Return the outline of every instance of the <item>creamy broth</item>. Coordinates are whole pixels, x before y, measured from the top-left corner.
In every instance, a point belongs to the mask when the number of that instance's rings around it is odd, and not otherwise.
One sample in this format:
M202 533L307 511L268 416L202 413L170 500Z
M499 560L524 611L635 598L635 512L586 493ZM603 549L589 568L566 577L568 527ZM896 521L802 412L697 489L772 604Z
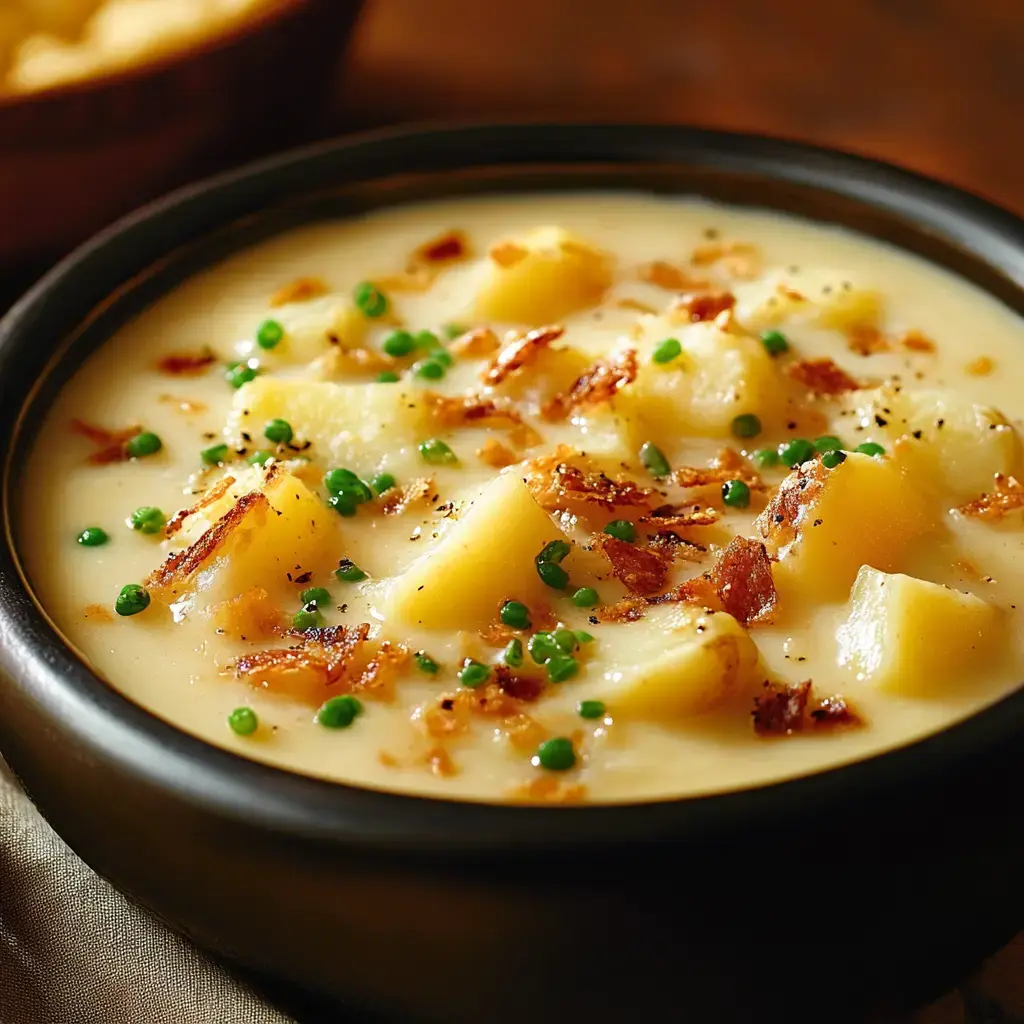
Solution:
M490 198L400 208L295 231L237 255L180 286L124 327L69 383L43 425L29 471L18 534L30 581L51 619L99 675L153 713L207 741L283 768L360 785L447 797L488 800L629 801L708 793L759 785L863 758L938 730L1015 689L1024 667L1019 581L1024 577L1021 513L1011 492L1000 518L955 512L1016 471L1022 322L977 289L920 260L851 233L768 214L691 201L597 194ZM511 630L497 628L501 598L526 602L535 621L520 640L558 624L593 635L574 652L577 674L490 715L476 705L492 683L458 698L462 660L499 665ZM718 512L712 524L675 526L678 542L648 553L658 523L639 524L636 546L669 568L653 596L704 572L712 581L664 604L635 597L638 621L608 621L608 608L631 594L592 539L612 520L637 520L662 504ZM443 342L455 357L440 379L420 379L409 367L431 356L428 349L395 360L396 383L376 384L383 341L397 329L441 331L448 324L492 329L500 346L536 326L559 325L565 332L492 387L480 377L499 355L487 334ZM171 552L186 550L244 494L282 487L277 499L315 502L300 523L273 508L237 533L190 578L149 585L151 605L128 618L113 613L121 586L145 581ZM288 627L307 587L326 587L332 599L316 610L327 625L371 626L355 665L330 684L250 658L263 650L311 647ZM822 515L772 499L788 469L754 465L753 451L820 435L837 435L846 451L876 441L884 455L813 456L788 481L801 494L851 493ZM655 490L642 508L540 493L558 459L536 462L559 444L572 448L568 463ZM325 505L324 472L341 466L368 480L387 471L400 488L427 477L426 493L393 516L380 510L390 491L343 517ZM713 575L735 535L766 542L777 595L745 626L733 605L748 573ZM549 515L549 540L568 540L566 592L540 582L529 535L521 536L522 478L534 486L527 515ZM541 414L540 406L609 352L636 352L636 380L618 356L620 391ZM637 452L652 440L673 467L706 467L729 446L724 478L749 481L724 501L720 479L695 490L652 477ZM73 420L116 431L137 425L163 439L158 453L99 465L89 459L105 446L73 430ZM125 521L141 505L172 514L195 503L227 473L236 480L225 496L170 537L133 530ZM493 396L526 423L450 424L426 394ZM453 228L466 234L468 258L406 270L416 249ZM793 367L827 357L864 388L813 398L818 377ZM364 709L346 729L316 722L321 702L353 688ZM571 740L577 763L565 772L534 763L540 742L555 737ZM350 305L355 286L376 280L389 303L384 317L364 318ZM163 356L209 350L217 361L194 375L171 375L156 366ZM812 679L805 713L771 717L772 694ZM258 359L262 375L237 390L224 379L226 362ZM223 603L256 586L267 591L241 627ZM459 462L429 465L416 446L428 437L446 441ZM269 418L288 418L295 450L277 447L260 435ZM384 639L395 659L366 687L357 678ZM855 610L850 590L861 562L956 591L861 573ZM476 454L491 441L490 461L513 461L507 493L493 497L497 470ZM253 708L260 728L240 737L227 724L237 707ZM285 339L269 352L253 341L266 319L281 324ZM273 486L247 459L256 450L278 451ZM508 277L544 250L527 291L515 294ZM526 652L511 692L549 673ZM707 322L699 298L711 290L736 304ZM846 701L853 721L809 715L825 699ZM737 438L733 416L755 413L760 434ZM75 540L84 527L102 527L110 542L90 548ZM369 575L357 583L333 577L342 558ZM364 389L304 396L301 381ZM457 535L477 510L486 520L461 549ZM204 466L200 451L226 443L225 465ZM570 595L587 586L598 591L597 607L577 607ZM763 331L779 331L790 348L770 355ZM598 718L581 717L580 701L603 701ZM441 666L437 675L420 671L418 650ZM277 296L280 289L302 279L326 282ZM852 507L873 486L883 496L863 509ZM564 236L530 236L541 225L560 225ZM907 414L904 403L921 391L925 410ZM426 605L409 582L422 579L432 597ZM816 542L848 514L836 541ZM465 622L450 623L447 609L466 606Z

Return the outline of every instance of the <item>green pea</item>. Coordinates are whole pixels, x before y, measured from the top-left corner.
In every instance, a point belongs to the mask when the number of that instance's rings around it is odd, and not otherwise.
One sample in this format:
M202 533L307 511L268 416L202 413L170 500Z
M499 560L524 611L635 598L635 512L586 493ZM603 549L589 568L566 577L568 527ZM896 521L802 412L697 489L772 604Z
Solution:
M162 442L158 435L152 432L141 432L130 439L126 442L125 449L128 455L133 458L139 458L154 454L162 448Z
M838 450L842 448L842 441L837 437L830 435L824 435L813 440L813 446L815 451L820 454L830 451Z
M772 356L778 356L789 350L789 344L784 334L776 330L765 330L761 336L761 341L768 354Z
M353 292L353 300L356 306L364 316L373 319L384 316L388 309L388 301L386 297L372 282L365 281L356 285Z
M218 444L204 449L200 452L200 456L203 462L208 465L219 465L227 460L229 453L229 448L227 444Z
M731 427L734 436L741 439L748 439L758 436L762 430L761 420L755 414L741 414L733 419Z
M583 700L577 706L577 711L580 716L585 719L594 719L603 718L606 712L606 707L605 703L599 700Z
M740 480L731 480L722 484L721 490L723 501L726 505L736 508L745 508L749 506L751 497L748 485Z
M847 457L846 453L840 450L826 451L822 456L822 463L824 467L831 470L837 467L846 461Z
M353 562L348 559L342 559L339 564L339 568L335 571L334 575L341 581L351 583L360 582L368 578L368 574L366 573Z
M290 424L284 419L276 418L271 420L265 425L264 432L264 437L272 442L280 444L287 444L291 442L293 438L293 430Z
M372 488L379 496L396 487L396 479L392 474L384 472L374 477L370 482Z
M431 352L429 358L445 367L451 367L454 363L454 357L447 349L440 347Z
M448 323L443 326L442 331L447 339L453 340L465 333L468 329L464 325L453 323Z
M439 439L434 438L423 441L417 446L423 460L431 465L454 464L458 462L457 456L445 442Z
M656 363L661 364L665 364L670 362L677 358L682 352L682 347L679 341L674 338L667 338L660 342L655 348L652 355L652 360Z
M252 734L257 730L259 723L257 715L251 708L242 706L235 709L228 715L228 725L233 732L240 736L247 736Z
M568 574L564 568L555 562L537 561L536 568L539 576L546 585L554 589L563 590L568 586L569 580Z
M140 507L133 512L129 519L129 524L132 529L148 535L156 534L162 531L166 521L165 516L159 508L153 507Z
M575 591L572 597L573 604L578 607L588 608L593 607L599 603L599 597L596 589L589 587L584 587Z
M854 450L855 452L875 457L884 455L886 450L883 446L874 442L866 442L857 446Z
M520 667L523 662L523 646L522 641L518 638L514 638L510 640L503 653L503 659L506 665L510 667Z
M328 498L327 505L344 517L351 517L356 515L357 511L357 503L351 496L344 494L337 494Z
M345 468L337 468L329 471L323 478L324 486L328 493L335 496L343 496L351 500L354 505L368 502L373 499L373 494L369 486L352 471Z
M751 456L751 459L758 468L763 469L771 468L777 466L780 462L778 452L774 449L767 448L754 451Z
M331 602L331 595L329 591L321 587L312 587L302 591L300 595L300 599L304 605L309 604L313 604L319 607L327 605Z
M650 442L645 442L640 449L639 455L642 463L651 475L656 478L661 478L669 475L671 468L666 458L659 448Z
M574 630L573 632L578 643L582 644L594 642L595 638L593 635L583 630Z
M531 636L526 647L534 662L538 664L544 664L554 657L564 653L549 633L539 632Z
M311 602L298 611L293 617L292 624L294 630L304 632L313 629L323 628L324 624L324 619L316 604Z
M419 361L412 365L412 371L415 376L423 379L434 380L439 380L443 378L446 372L445 367L440 361L430 358Z
M317 713L315 719L318 724L326 728L335 729L348 728L363 709L362 703L351 694L344 694L330 698L322 704Z
M414 659L417 665L418 669L426 674L434 675L439 672L440 666L436 661L421 650L414 655Z
M620 540L631 543L635 541L636 537L636 529L634 524L627 520L615 520L606 525L603 532Z
M811 459L814 453L813 445L808 440L801 438L795 438L779 445L778 452L782 463L791 468L798 466Z
M236 363L228 366L225 372L225 378L232 387L237 389L254 380L259 375L259 367L250 365L249 363Z
M257 450L248 457L247 461L249 465L265 466L267 462L275 457L273 452L262 450Z
M551 632L551 636L560 649L570 655L578 645L574 632L566 628L562 627Z
M143 586L136 584L128 584L123 587L116 598L114 606L116 613L121 616L131 616L142 612L150 605L151 599L149 592Z
M271 319L267 319L260 324L256 332L256 340L258 345L265 350L270 350L274 348L283 340L285 332L283 327L278 321Z
M416 347L427 350L437 349L441 344L440 340L435 333L426 329L416 332L414 339Z
M400 330L394 332L387 337L382 344L382 350L388 355L395 358L401 358L411 353L417 347L413 337L408 331Z
M106 531L99 527L88 527L81 531L76 539L79 544L86 547L96 547L106 544L109 540L109 536Z
M476 688L487 682L491 674L490 667L468 658L463 667L458 673L458 678L461 685L471 688Z
M400 381L400 373L390 370L384 370L379 373L376 380L381 383L394 383Z
M549 680L553 683L560 683L573 677L578 673L579 665L576 658L568 654L560 654L549 659L545 666Z
M553 771L565 771L573 768L576 762L576 756L571 739L563 737L557 737L547 740L540 744L536 754L532 760L535 765Z
M547 544L536 557L537 561L560 563L571 552L571 544L563 540L555 540Z
M530 629L531 623L529 608L524 604L515 600L508 600L502 605L499 613L501 621L506 625L516 629Z

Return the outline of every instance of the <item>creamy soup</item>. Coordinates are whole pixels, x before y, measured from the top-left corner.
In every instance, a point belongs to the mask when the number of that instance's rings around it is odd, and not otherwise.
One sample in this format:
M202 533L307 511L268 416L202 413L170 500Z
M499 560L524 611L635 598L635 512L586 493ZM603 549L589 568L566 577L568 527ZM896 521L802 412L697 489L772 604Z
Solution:
M1024 674L1022 486L1017 481L1021 320L975 288L926 263L857 235L767 213L636 195L575 194L490 198L400 208L296 231L233 257L186 282L129 323L71 381L43 424L25 493L20 538L30 581L55 624L101 677L158 716L207 741L286 769L365 786L485 801L628 801L717 792L767 783L867 757L945 727L1012 691Z

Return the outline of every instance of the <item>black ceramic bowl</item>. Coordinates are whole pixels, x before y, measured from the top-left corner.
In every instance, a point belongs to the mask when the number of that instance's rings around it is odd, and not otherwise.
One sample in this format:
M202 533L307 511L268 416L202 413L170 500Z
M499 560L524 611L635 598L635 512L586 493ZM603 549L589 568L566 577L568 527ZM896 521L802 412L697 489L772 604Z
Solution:
M204 947L273 978L401 1021L467 1022L617 1020L640 1014L699 1021L840 1020L925 996L1024 924L1024 804L1020 796L1024 691L927 740L852 766L750 791L654 804L556 809L473 805L361 790L292 775L207 746L153 717L110 689L77 660L32 601L9 533L0 550L0 746L52 825L90 865ZM4 500L8 515L34 429L64 380L121 322L182 279L229 252L300 223L410 199L499 190L610 188L694 194L786 210L851 226L947 265L1024 311L1024 223L976 198L898 170L849 156L771 140L668 127L549 127L456 128L363 137L284 156L176 194L109 229L50 273L0 324L0 425L5 441Z

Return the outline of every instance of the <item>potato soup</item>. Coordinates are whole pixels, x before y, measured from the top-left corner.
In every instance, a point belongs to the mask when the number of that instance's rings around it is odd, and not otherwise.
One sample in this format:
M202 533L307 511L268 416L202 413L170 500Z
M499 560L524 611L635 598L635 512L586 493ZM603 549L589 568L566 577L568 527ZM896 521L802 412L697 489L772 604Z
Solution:
M1014 690L1024 674L1022 486L1018 474L1022 321L979 290L915 258L843 230L702 202L614 193L489 198L409 206L298 230L230 258L177 288L122 329L74 377L41 426L17 533L31 584L54 623L99 676L156 715L214 744L287 769L364 786L463 799L565 803L658 799L752 787L864 758L943 728Z

